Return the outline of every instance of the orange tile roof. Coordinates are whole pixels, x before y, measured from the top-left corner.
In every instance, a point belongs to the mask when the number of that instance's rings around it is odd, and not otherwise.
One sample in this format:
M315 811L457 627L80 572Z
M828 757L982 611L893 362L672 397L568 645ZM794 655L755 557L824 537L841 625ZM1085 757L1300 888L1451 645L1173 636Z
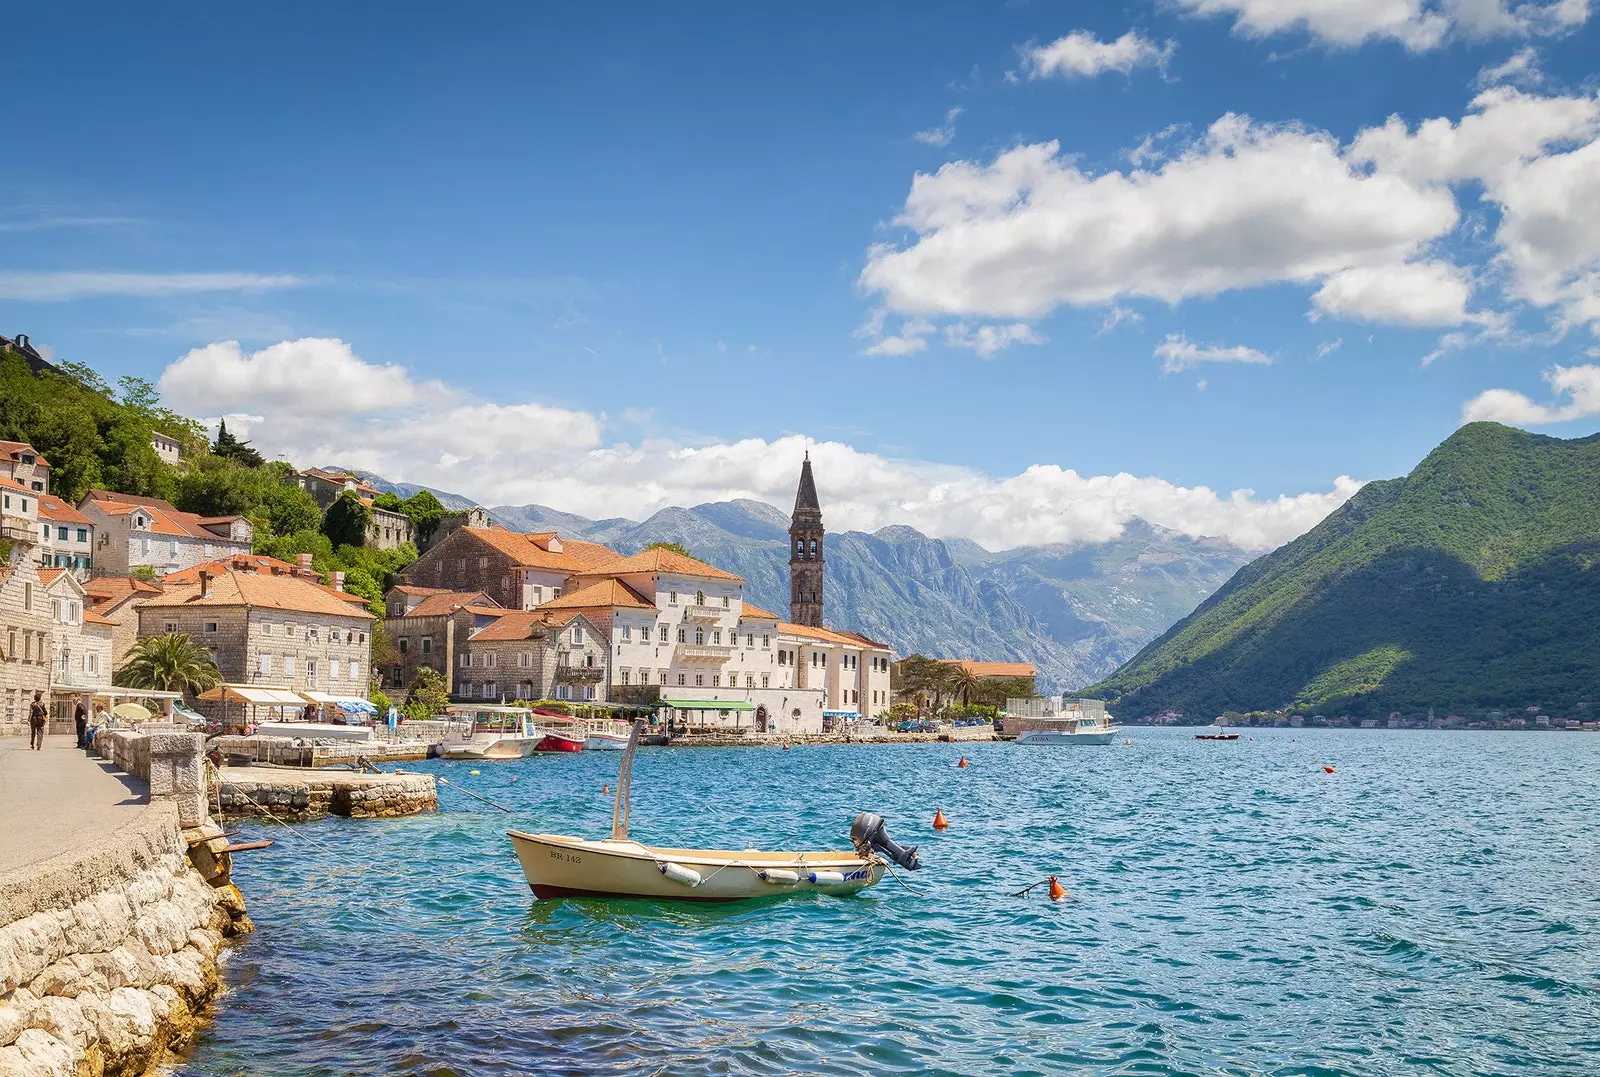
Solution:
M84 623L107 626L118 627L118 622L105 617L91 609L85 609L82 614Z
M36 457L36 466L42 467L47 470L51 467L43 456L30 443L0 440L0 454L12 459L16 459L24 452L32 452Z
M589 576L640 573L662 573L703 579L724 580L743 583L743 578L694 558L661 548L645 550L631 556L612 561L597 568L577 574Z
M1031 678L1036 676L1036 669L1033 663L1021 662L986 661L958 659L935 659L939 662L958 666L979 677Z
M162 593L160 586L131 577L94 577L83 585L86 596L93 600L95 608L102 613L113 610L133 597L145 597Z
M199 585L180 585L145 601L145 608L191 607L195 606L264 608L372 620L372 614L364 608L341 600L328 589L299 578L251 573L227 572L212 580L205 596L201 597Z
M143 511L151 520L150 533L225 542L233 541L225 535L209 530L203 525L207 522L215 524L241 519L237 516L206 518L180 511L164 500L123 494L104 490L91 490L83 505L92 502L98 511L115 516L126 515L138 509Z
M485 528L459 528L458 532L466 534L489 545L509 558L519 567L548 569L573 574L618 560L616 553L601 545L581 542L563 542L561 553L553 553L537 544L532 536L498 527Z
M39 494L39 518L60 524L90 525L90 520L73 507L54 495Z
M240 553L233 556L214 560L162 576L162 584L182 584L197 583L202 569L215 576L228 571L251 571L285 575L291 574L297 566L286 561L266 555Z
M619 580L608 577L580 587L539 606L538 610L635 608L654 609L654 605L636 591Z
M391 589L401 594L414 595L428 595L444 593L448 593L448 588L432 588L406 584L397 584Z
M782 620L777 615L769 612L747 601L743 603L741 618L749 620L768 620L776 622Z
M509 612L471 636L470 642L486 641L484 642L518 640L534 638L535 631L557 622L550 614L537 610Z
M38 579L41 585L46 586L52 583L64 573L66 569L60 568L45 568L41 567L38 571Z
M499 608L497 603L486 593L481 591L469 592L458 592L442 591L429 596L405 613L406 617L441 616L451 614L462 608L470 606L484 606Z
M784 622L777 625L780 633L814 639L823 642L876 649L889 650L888 646L869 639L857 633L842 632L825 628L817 628Z

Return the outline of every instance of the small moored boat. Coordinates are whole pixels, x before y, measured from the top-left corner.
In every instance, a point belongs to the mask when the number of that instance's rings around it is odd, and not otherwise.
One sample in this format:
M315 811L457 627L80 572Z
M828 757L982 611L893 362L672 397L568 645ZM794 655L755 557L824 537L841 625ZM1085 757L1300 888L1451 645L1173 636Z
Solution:
M590 719L585 725L585 735L584 746L586 750L622 751L626 748L631 732L631 723L609 718Z
M453 719L461 720L461 729L441 742L440 755L447 759L499 761L525 758L532 755L544 734L532 725L531 712L525 708L492 705L472 706L451 706L448 711Z
M880 882L890 860L911 871L921 867L915 847L902 848L889 838L881 817L863 812L851 826L852 852L774 852L650 847L628 838L632 762L643 722L635 722L622 757L610 838L598 840L511 830L508 834L529 887L539 900L569 897L637 898L689 901L733 901L806 891L845 895Z
M1102 701L1086 699L1066 700L1060 712L1050 716L1021 718L1015 742L1020 745L1108 745L1119 730L1113 727L1112 720Z
M1206 730L1196 734L1194 739L1212 741L1235 741L1240 738L1240 734L1236 732L1227 732L1217 727L1211 727Z

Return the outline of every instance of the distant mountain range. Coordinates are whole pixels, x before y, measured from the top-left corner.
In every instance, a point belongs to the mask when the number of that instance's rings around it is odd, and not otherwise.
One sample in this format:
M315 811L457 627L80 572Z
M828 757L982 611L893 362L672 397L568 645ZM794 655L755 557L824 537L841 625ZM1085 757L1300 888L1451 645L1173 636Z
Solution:
M908 526L828 534L825 545L825 606L828 623L891 643L898 653L1035 662L1042 691L1071 690L1105 676L1226 581L1252 554L1219 540L1190 538L1134 519L1119 539L1104 543L1023 547L995 554L966 539L933 539ZM788 617L788 513L764 502L740 500L660 510L642 522L621 518L594 520L538 505L492 507L491 515L506 527L520 531L555 531L566 537L603 543L626 555L654 541L680 542L699 558L745 577L750 602ZM370 473L357 473L374 485L408 497L420 487L388 482ZM432 490L447 507L465 507L471 500L445 491Z
M1220 590L1089 693L1110 699L1125 718L1175 708L1203 721L1225 709L1248 711L1286 706L1355 715L1512 709L1538 706L1559 717L1577 717L1600 690L1600 437L1561 441L1488 422L1460 428L1404 478L1371 483L1311 531L1244 568Z

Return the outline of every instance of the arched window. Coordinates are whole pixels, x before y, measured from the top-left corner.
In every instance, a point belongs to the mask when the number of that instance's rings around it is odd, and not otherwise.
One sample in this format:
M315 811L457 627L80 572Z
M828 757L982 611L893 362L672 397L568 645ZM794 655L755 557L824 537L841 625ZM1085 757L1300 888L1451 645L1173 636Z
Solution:
M815 555L817 551L817 543L815 539L810 540L810 553Z
M695 603L698 605L705 605L705 593L701 590L697 590L695 597Z
M703 627L699 627L697 626L695 634L695 644L704 644L705 640L705 635Z
M805 542L802 538L795 541L795 552L798 554L803 554L805 550Z

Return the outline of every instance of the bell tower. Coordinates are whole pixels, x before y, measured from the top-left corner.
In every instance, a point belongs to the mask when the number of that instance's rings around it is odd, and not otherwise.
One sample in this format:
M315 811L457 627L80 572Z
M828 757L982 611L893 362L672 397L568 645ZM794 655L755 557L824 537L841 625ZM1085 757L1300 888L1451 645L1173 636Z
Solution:
M824 526L808 451L803 462L790 529L791 623L811 627L823 627Z

